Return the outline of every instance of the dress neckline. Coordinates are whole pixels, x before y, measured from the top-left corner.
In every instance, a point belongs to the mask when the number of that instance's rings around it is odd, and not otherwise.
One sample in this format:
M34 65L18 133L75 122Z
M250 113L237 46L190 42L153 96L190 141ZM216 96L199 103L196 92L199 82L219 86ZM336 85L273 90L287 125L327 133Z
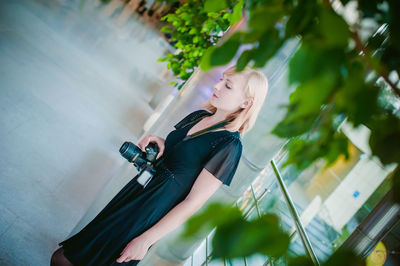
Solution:
M202 129L189 135L188 133L190 130L192 128L201 121L207 116L209 116L213 114L211 113L207 113L209 114L205 114L205 116L201 119L195 123L191 125L189 125L187 130L184 131L184 135L183 140L185 140L193 138L193 135L204 129ZM205 135L210 133L223 132L228 132L234 134L239 134L239 132L238 131L232 132L226 129L220 130L221 129L217 130L206 132L200 135Z

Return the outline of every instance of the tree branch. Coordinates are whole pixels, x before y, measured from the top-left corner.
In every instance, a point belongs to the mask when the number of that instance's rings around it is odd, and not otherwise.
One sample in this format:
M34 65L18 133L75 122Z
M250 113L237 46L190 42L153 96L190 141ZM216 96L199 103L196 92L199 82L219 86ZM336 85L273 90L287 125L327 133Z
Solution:
M385 81L391 88L397 97L400 97L400 89L396 87L394 83L390 81L388 72L384 66L380 65L380 68L375 67L375 65L372 61L372 56L368 49L365 47L360 38L358 34L357 30L353 31L352 30L352 34L353 40L354 40L356 45L356 49L360 52L362 52L365 56L363 57L367 63L378 75L382 77Z
M373 57L369 51L362 42L358 34L357 28L358 30L359 28L358 22L353 25L354 27L354 31L351 31L353 39L354 40L356 45L356 49L360 52L363 52L365 56L363 57L368 65L380 76L384 79L386 83L390 86L396 96L400 98L400 90L394 83L390 81L389 76L388 70L381 63L379 68L378 69L372 61ZM322 3L328 8L332 10L334 10L331 4L330 0L323 0Z

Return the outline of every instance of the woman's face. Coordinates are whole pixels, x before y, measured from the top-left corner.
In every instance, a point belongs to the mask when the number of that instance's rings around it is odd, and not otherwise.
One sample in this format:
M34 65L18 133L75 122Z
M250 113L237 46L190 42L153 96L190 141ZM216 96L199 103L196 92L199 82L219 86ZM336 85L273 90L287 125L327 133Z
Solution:
M245 83L246 81L243 75L239 73L240 74L235 74L231 76L227 76L223 74L222 78L214 85L214 93L211 97L210 103L217 108L224 110L228 112L234 112L240 108L244 108L248 104L249 104L245 97L244 90Z

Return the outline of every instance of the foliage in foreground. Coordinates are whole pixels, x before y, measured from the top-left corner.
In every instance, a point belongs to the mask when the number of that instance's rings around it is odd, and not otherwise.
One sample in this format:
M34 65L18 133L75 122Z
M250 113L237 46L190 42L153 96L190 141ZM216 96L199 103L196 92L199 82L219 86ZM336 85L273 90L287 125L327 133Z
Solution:
M397 81L400 68L400 32L396 25L400 25L396 11L400 10L398 1L341 1L342 6L356 4L357 19L352 21L344 16L339 10L334 10L329 1L263 1L249 0L244 3L249 29L235 33L221 44L209 47L201 58L200 65L202 70L206 71L216 66L226 65L235 57L240 46L244 44L252 46L240 54L237 63L238 73L247 65L257 68L263 67L279 50L283 45L294 38L300 39L300 46L289 62L289 83L296 86L295 91L290 95L289 104L285 106L287 113L271 132L279 137L292 139L287 147L290 156L283 166L293 164L300 170L304 170L317 160L324 159L329 167L341 157L349 158L348 140L339 127L344 118L355 127L362 125L368 127L371 132L369 140L372 156L376 156L383 165L398 164L397 168L392 172L395 200L400 203L400 148L400 120L393 99L400 97L400 91ZM256 221L245 223L238 218L230 224L226 221L229 231L224 229L224 224L214 220L208 229L217 226L216 238L225 241L215 240L215 255L243 256L247 247L236 240L233 245L230 235L235 239L241 239L238 231L242 230L246 231ZM361 261L349 251L338 250L324 265L343 265L354 259L354 265L361 265ZM254 253L260 252L272 256L273 251L268 249L267 243L256 241L252 248ZM277 226L266 228L259 227L258 231L272 235L280 230ZM277 254L284 254L285 242L279 242ZM303 258L298 258L293 265L306 265L308 261ZM202 226L211 217L206 215L198 221L198 226ZM220 7L220 16L228 11ZM218 217L225 212L221 211L213 213ZM211 1L205 1L205 5L211 5Z
M198 62L203 55L205 50L218 42L224 32L241 17L241 6L243 6L243 0L240 1L234 5L234 1L230 0L226 2L222 1L205 2L201 0L189 0L180 6L175 13L168 14L160 19L164 21L170 22L170 24L161 28L161 32L170 33L172 41L177 41L173 46L177 49L177 53L171 53L162 58L159 58L158 61L168 61L167 68L172 70L175 75L183 82L179 83L174 81L172 83L178 90L182 87L198 66ZM216 12L222 7L224 10L233 9L233 13L227 12Z
M392 175L396 201L400 203L400 153L400 120L393 99L400 96L400 91L397 81L400 68L400 32L398 27L400 16L396 15L400 2L395 0L350 1L344 0L335 3L344 6L356 3L354 12L358 15L355 19L346 18L340 8L335 10L329 0L302 0L298 1L270 0L222 1L198 1L188 0L188 5L196 3L195 12L199 11L200 17L210 10L213 18L226 18L235 13L235 22L239 20L244 7L248 30L234 33L221 44L214 45L219 38L210 41L209 37L219 30L224 32L228 25L224 22L222 27L216 27L212 30L204 30L205 24L196 22L195 16L177 13L173 20L180 43L177 47L183 52L176 55L167 55L168 59L175 58L174 73L185 80L190 76L185 69L194 69L199 63L202 70L206 71L216 66L226 65L236 56L241 45L249 47L238 56L237 71L241 71L247 65L260 69L289 41L295 38L300 40L299 48L289 62L289 84L296 87L289 99L286 115L271 132L278 137L291 139L287 148L289 156L283 167L292 164L302 171L319 159L324 159L329 167L341 157L348 158L348 139L339 128L344 119L355 127L365 125L372 132L369 139L372 155L378 157L383 165L398 164ZM206 211L188 221L187 235L204 230L208 231L217 226L216 234L213 240L213 257L240 257L259 252L272 257L282 256L288 249L288 237L279 226L277 217L269 213L254 221L245 221L236 209L211 206ZM338 250L323 265L345 265L352 261L352 265L362 265L361 261L350 251ZM308 259L301 257L291 261L291 265L311 265ZM186 38L192 28L205 34L198 38Z

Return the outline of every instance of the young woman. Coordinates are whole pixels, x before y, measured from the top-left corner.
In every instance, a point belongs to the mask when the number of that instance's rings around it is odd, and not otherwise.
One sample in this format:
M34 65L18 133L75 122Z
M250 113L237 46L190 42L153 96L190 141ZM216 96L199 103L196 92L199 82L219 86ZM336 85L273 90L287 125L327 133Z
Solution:
M134 178L118 193L96 217L78 233L58 244L60 248L55 251L51 259L51 265L137 265L154 243L183 223L196 212L222 184L229 186L236 171L242 152L241 136L253 127L268 91L268 81L262 73L248 67L240 73L235 72L235 65L224 71L222 78L214 86L214 93L203 106L206 110L201 109L190 113L175 125L175 129L168 134L165 140L157 136L149 135L143 138L137 145L143 150L151 142L156 142L160 149L157 159L163 159L156 168L157 172L144 189ZM221 123L225 126L220 128L212 126Z

